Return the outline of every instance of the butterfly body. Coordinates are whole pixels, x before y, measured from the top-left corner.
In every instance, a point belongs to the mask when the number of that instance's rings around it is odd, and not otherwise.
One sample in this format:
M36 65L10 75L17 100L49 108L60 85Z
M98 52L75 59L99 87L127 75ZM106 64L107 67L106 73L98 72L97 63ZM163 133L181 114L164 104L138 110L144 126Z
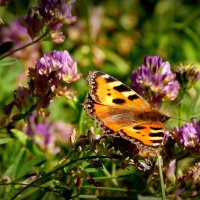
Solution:
M91 71L88 76L87 79L89 83L89 94L84 104L84 107L89 115L96 120L98 125L104 133L111 133L118 134L125 139L130 141L136 145L140 149L147 149L151 151L160 145L163 139L165 129L164 124L170 117L160 113L157 109L151 107L149 103L138 94L130 88L116 79L102 72L98 71Z

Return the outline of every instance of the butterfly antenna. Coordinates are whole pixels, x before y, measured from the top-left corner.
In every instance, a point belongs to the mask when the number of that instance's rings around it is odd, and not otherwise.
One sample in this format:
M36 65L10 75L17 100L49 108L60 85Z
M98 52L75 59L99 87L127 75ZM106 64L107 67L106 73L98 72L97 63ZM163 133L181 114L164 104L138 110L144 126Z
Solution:
M169 118L174 119L186 122L191 122L187 120L174 117L171 117Z

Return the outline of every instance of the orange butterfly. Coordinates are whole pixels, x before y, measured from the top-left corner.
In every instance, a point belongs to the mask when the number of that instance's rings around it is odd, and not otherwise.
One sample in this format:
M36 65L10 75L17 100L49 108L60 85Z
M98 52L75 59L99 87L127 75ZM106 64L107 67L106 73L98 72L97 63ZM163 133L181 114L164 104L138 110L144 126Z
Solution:
M89 83L89 93L88 97L84 103L84 107L89 115L96 120L98 125L104 133L113 133L118 134L125 139L130 141L136 145L137 145L138 149L144 151L150 151L154 152L161 143L163 141L165 129L164 124L170 117L160 113L157 109L151 107L149 103L142 97L130 88L121 82L114 78L103 72L97 71L91 71L88 76L87 79ZM145 157L146 153L142 156Z

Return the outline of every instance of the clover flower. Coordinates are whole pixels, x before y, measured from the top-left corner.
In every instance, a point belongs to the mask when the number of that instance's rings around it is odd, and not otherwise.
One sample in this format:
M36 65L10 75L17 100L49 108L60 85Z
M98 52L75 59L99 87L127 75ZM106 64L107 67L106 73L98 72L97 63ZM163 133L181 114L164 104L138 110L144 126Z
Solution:
M194 85L200 78L200 72L195 66L191 65L183 66L182 64L176 71L176 75L177 79L181 85L184 85L185 84L187 89L188 89L193 86L194 86Z
M47 94L50 90L58 95L64 95L65 92L67 92L68 87L63 86L67 83L71 83L78 80L80 76L77 72L77 64L75 60L76 59L71 58L71 57L67 51L54 51L45 53L43 57L38 60L35 65L35 68L29 68L29 76L31 77L31 81L30 83L35 94L40 96L43 95Z
M171 71L171 68L169 62L163 62L161 57L157 56L146 56L144 59L144 63L140 66L138 70L133 72L131 75L131 79L132 83L131 87L137 92L144 97L148 99L151 104L155 106L159 106L162 102L165 99L169 100L173 100L178 96L179 84L175 79L176 75Z
M41 29L46 25L54 42L60 43L64 41L64 37L62 32L61 29L63 24L69 24L75 21L76 17L71 15L72 6L74 2L73 0L72 0L67 3L66 4L64 0L37 0L37 5L34 7L29 9L28 14L28 15L21 20L23 25L27 28L32 38L36 37ZM32 25L34 24L35 26Z
M194 148L197 153L200 153L200 143L199 145L200 139L200 122L195 121L197 120L192 120L191 122L184 124L179 128L175 127L174 130L175 135L174 136L177 142L180 147L193 148Z

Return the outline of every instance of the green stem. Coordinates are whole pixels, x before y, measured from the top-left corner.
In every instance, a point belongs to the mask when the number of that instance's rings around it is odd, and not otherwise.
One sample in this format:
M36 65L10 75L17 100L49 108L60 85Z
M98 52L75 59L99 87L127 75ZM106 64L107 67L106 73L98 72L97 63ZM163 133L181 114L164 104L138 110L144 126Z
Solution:
M45 37L47 37L45 36L49 33L47 32L46 32L38 38L27 44L21 47L9 52L6 54L0 57L0 60L2 60L7 57L13 54L18 51L23 49L36 43L43 39Z
M37 183L43 179L44 179L54 174L60 170L61 170L66 167L68 167L73 164L77 162L79 162L83 160L99 159L111 158L112 157L101 155L103 156L91 156L79 158L68 163L64 163L64 164L59 166L53 170L45 174L39 178L35 180L28 185L23 188L13 196L10 200L12 200L16 199L18 195L19 195L23 192L29 188L33 186ZM114 158L113 156L112 158Z
M98 190L96 189L101 190L107 190L111 191L126 192L136 192L136 191L132 189L128 189L115 187L100 187L96 186L98 187L94 186L84 186L81 188L86 189L91 189Z
M79 134L82 134L83 128L83 123L85 114L84 116L84 112L85 113L83 106L81 106L80 109L80 113L78 126ZM84 98L84 102L86 100L87 96L87 94L85 94Z
M178 115L178 125L180 128L182 116L182 111L184 98L186 91L186 86L182 86L184 87L182 92L181 99L182 102L179 104Z
M163 176L162 169L162 158L159 154L157 160L158 158L158 162L159 172L160 178L161 188L162 196L162 200L166 200L165 188Z
M111 179L111 183L112 182L114 186L118 186L118 184L116 180L117 179L113 179L113 175L110 174L110 173L104 165L103 166L103 171L106 176Z

